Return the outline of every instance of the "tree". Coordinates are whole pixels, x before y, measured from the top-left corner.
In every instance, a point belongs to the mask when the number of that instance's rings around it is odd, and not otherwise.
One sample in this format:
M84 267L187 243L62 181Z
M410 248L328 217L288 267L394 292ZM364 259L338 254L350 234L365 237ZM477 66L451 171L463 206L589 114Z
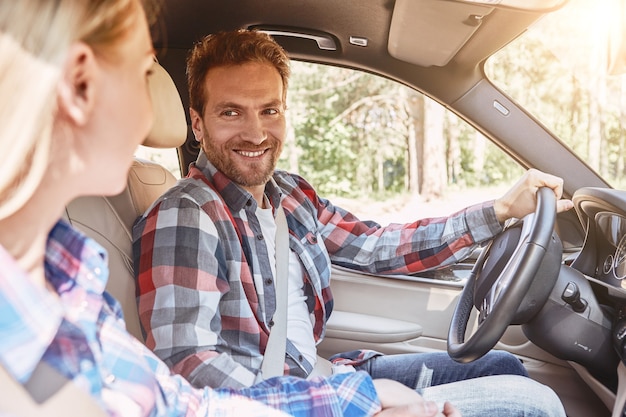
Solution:
M397 101L399 85L383 78L342 68L293 62L294 69L289 96L289 116L294 127L296 148L285 149L280 166L296 166L287 162L298 151L298 171L313 183L321 192L350 196L385 192L389 190L397 191L406 189L404 166L407 130L405 123L399 121L407 118L403 103Z
M407 163L408 167L408 191L414 194L419 194L421 181L419 167L420 155L423 151L421 144L421 140L424 135L424 125L423 121L424 107L424 96L410 89L403 89L401 98L404 100L408 117L408 130L407 141L408 159Z
M423 121L424 125L424 134L421 142L422 146L421 159L420 157L419 164L421 176L420 187L420 193L425 200L442 197L447 184L445 150L444 127L445 109L433 100L425 100L424 107Z

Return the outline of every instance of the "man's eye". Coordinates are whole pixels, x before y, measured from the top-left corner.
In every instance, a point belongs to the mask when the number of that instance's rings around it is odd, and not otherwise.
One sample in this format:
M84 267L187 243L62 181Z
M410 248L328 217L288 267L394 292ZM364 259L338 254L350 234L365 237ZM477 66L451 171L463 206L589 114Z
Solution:
M236 111L232 110L226 110L221 113L225 116L235 116L239 114Z
M271 108L273 109L268 109L264 110L264 114L269 115L275 115L279 113L277 109Z

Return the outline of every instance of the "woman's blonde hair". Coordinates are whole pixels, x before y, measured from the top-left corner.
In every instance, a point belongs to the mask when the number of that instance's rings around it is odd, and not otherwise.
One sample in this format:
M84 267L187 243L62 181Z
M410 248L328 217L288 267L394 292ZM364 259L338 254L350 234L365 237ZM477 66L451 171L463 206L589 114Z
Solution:
M7 217L21 208L32 195L45 174L50 151L51 131L56 111L57 88L63 64L71 44L77 41L85 42L93 49L95 54L110 59L115 59L115 46L123 37L134 23L141 5L140 0L9 0L0 2L0 220Z

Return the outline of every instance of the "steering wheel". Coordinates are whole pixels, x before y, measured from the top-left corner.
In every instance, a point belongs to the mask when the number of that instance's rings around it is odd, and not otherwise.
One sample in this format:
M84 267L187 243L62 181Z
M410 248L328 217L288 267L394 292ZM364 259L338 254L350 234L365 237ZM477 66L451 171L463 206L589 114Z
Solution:
M519 238L512 255L499 273L497 267L485 273L496 275L492 277L485 277L481 275L493 243L483 250L476 263L460 296L459 301L454 311L449 330L447 348L449 355L458 362L470 362L481 357L494 347L508 326L513 322L524 297L528 292L539 269L552 237L556 216L556 199L552 189L543 187L537 190L537 204L535 212L524 217ZM479 312L479 326L466 342L465 335L471 312L475 305ZM492 282L491 286L480 295L482 299L475 300L476 284L485 281Z

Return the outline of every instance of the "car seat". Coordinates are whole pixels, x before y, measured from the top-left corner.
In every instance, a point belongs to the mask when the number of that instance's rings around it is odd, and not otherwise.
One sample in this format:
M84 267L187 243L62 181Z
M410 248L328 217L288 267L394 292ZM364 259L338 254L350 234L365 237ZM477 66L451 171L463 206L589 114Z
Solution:
M109 257L109 280L106 288L121 304L128 331L143 342L137 309L132 250L132 227L138 216L142 215L153 202L176 182L174 175L160 164L136 158L131 167L128 176L127 186L123 192L113 197L97 196L79 197L66 206L65 217L73 226L94 239L107 250ZM154 124L143 145L154 148L176 148L183 144L187 135L187 123L180 95L172 79L163 67L155 62L153 74L148 78L154 113Z

